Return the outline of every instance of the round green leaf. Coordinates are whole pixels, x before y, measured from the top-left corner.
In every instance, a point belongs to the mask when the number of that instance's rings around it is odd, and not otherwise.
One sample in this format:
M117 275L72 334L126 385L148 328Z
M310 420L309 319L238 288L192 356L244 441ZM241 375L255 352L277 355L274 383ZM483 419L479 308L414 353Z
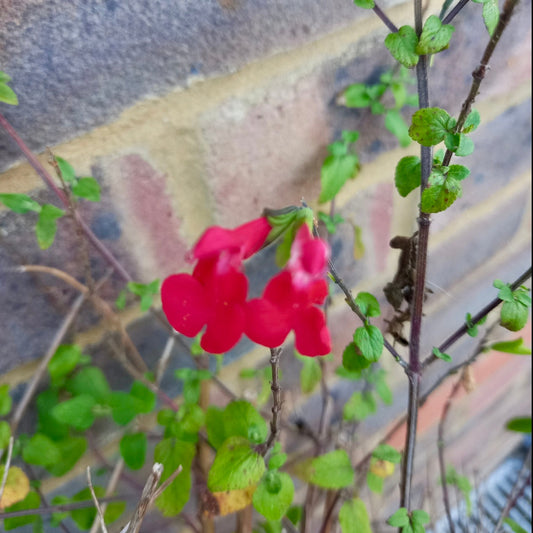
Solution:
M529 317L529 309L518 301L514 300L511 302L505 301L501 307L500 322L501 326L511 331L515 332L521 330L527 322Z
M40 212L41 208L40 204L35 201L28 196L24 194L10 193L0 194L0 201L8 208L15 213L24 214L29 211Z
M351 372L360 372L371 365L373 363L363 356L360 351L357 347L353 341L345 349L343 353L342 361L343 367L347 370Z
M401 159L396 166L395 175L395 184L400 196L405 197L413 190L420 186L421 180L421 167L420 158L416 156L406 156Z
M379 302L377 300L371 293L365 292L359 292L355 298L355 302L359 308L362 313L367 317L376 317L381 314Z
M354 481L354 472L348 455L345 450L335 450L315 458L308 459L296 465L295 470L297 475L306 482L328 489L338 489L350 486Z
M363 356L371 362L377 362L379 359L382 353L384 345L384 341L382 333L376 326L370 325L366 325L356 329L354 336L354 341Z
M223 413L224 428L226 437L235 436L245 437L255 444L263 443L266 439L268 434L268 428L265 421L252 404L244 400L236 400L228 404Z
M390 33L385 40L385 45L393 57L403 65L408 68L412 68L418 63L419 57L415 50L418 43L418 38L413 27L405 25L399 28L398 32Z
M397 464L401 462L402 454L395 449L391 446L386 444L379 444L372 453L372 456L380 460L382 460Z
M412 139L424 146L433 146L443 141L448 131L448 123L450 116L444 109L433 107L418 110L413 114L412 123L409 129L409 133Z
M290 476L286 473L282 473L275 471L269 471L263 478L254 493L253 498L253 502L254 508L268 520L276 521L280 521L286 513L292 502L294 494L294 485Z
M132 434L127 434L123 436L120 442L120 452L127 466L133 470L139 470L144 464L146 455L147 443L146 433L140 432Z
M87 430L93 423L95 418L92 410L96 403L93 397L87 394L83 394L58 404L52 410L52 415L60 422L80 430Z
M62 378L71 372L78 364L81 358L81 348L76 345L60 345L57 349L52 358L48 364L48 371L53 382L56 383Z
M442 25L441 21L438 16L432 15L424 22L423 30L418 44L415 51L420 55L433 54L445 49L448 48L451 37L454 31L454 27L448 24Z
M339 521L342 533L372 533L369 517L364 502L359 498L355 498L355 499L347 501L343 504L339 512Z
M61 460L61 455L55 443L44 434L36 433L24 446L22 454L24 461L28 463L45 467L55 464Z

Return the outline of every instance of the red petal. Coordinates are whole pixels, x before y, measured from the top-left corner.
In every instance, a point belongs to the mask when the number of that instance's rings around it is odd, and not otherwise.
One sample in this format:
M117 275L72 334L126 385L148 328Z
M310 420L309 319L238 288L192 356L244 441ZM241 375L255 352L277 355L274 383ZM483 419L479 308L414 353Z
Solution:
M281 345L287 336L291 328L290 323L289 316L285 314L275 305L269 301L264 299L253 299L247 303L246 310L246 318L245 333L251 340L261 345L273 348Z
M295 345L296 349L300 354L310 356L327 355L331 350L331 343L329 331L327 327L324 313L319 308L312 306L294 315L293 318L295 337Z
M235 241L240 243L242 252L242 258L245 259L257 252L262 246L271 230L271 227L266 217L261 217L238 227L234 231Z
M207 258L220 253L224 250L238 251L238 246L233 235L233 231L216 226L214 226L207 229L200 238L196 244L192 252L193 257L198 259Z
M308 288L307 295L308 293L308 302L316 304L322 304L328 295L329 291L328 284L326 280L322 279L313 282Z
M217 305L211 320L208 322L206 330L201 340L201 346L206 352L214 354L224 353L232 348L239 340L243 334L245 323L245 313L242 305L227 306Z
M187 336L192 337L198 334L207 321L209 316L209 305L208 296L200 282L188 274L179 274L170 276L164 280L161 290L162 307L167 319L174 329Z
M312 275L319 276L323 274L325 270L329 253L327 244L323 241L319 239L315 239L305 243L302 249L301 261L301 265L305 271Z
M246 277L242 272L231 270L223 274L217 274L216 269L205 285L206 290L215 305L231 305L235 303L242 303L246 300L248 287L248 281Z
M296 295L294 293L291 274L287 271L282 271L270 280L264 291L263 298L273 303L278 307L284 309L290 308L295 302Z

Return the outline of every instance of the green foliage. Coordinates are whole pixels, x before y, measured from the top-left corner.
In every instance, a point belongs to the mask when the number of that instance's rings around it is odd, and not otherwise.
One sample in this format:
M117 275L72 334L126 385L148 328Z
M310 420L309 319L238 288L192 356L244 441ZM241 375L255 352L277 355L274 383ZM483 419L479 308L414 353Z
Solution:
M187 404L195 404L198 402L200 395L201 381L209 379L213 376L210 371L202 369L181 368L175 371L175 376L184 382L182 394L184 399Z
M105 404L109 401L111 390L107 379L100 368L93 366L87 366L82 368L71 377L66 383L65 387L73 396L87 395L93 398L94 403Z
M22 511L30 509L35 509L39 508L41 501L40 497L37 492L31 490L23 500L5 508L4 511L7 512ZM9 518L4 519L4 527L6 531L12 530L35 522L40 516L36 514Z
M96 404L95 398L87 394L82 394L58 404L52 410L52 415L60 422L78 430L85 430L92 426L95 419L93 408Z
M157 508L162 512L164 516L175 516L180 513L182 509L189 499L191 484L191 467L195 454L195 444L188 442L184 442L174 438L165 438L156 445L154 452L154 462L158 462L162 464L164 468L161 480L164 481L181 466L183 470L156 501Z
M446 472L446 482L450 485L456 486L461 493L465 501L466 507L467 516L470 516L472 511L472 505L470 495L473 489L471 484L467 477L459 474L457 472L452 466L449 466Z
M470 155L474 150L474 143L466 134L462 133L458 133L448 132L445 136L444 141L447 149L455 153L456 156L460 156L462 157Z
M60 345L49 362L48 365L48 371L53 385L58 386L63 385L67 377L76 367L82 359L82 355L81 348L76 345Z
M478 333L478 326L483 324L487 321L487 316L486 316L481 319L475 324L472 323L472 317L470 313L466 313L465 319L465 323L467 326L467 334L472 337L476 337Z
M400 463L402 458L402 454L393 447L389 445L385 444L381 444L376 447L372 453L372 457L373 457L379 460L386 461L396 464Z
M35 230L39 246L43 249L47 249L53 244L57 230L57 225L56 220L64 215L66 213L61 209L49 204L44 204L41 208Z
M58 448L54 442L44 434L36 433L25 444L23 448L22 457L26 463L42 466L46 468L53 465L62 459Z
M11 438L11 428L8 422L3 420L1 421L0 422L0 452L8 447L10 436Z
M40 204L25 194L9 193L0 194L0 201L8 208L15 213L24 214L30 211L33 211L38 213L42 210Z
M67 183L73 185L76 181L76 177L74 169L70 163L64 159L58 156L54 156L59 169L61 174L62 179Z
M375 297L371 294L366 292L359 292L355 298L355 302L359 308L362 314L367 318L380 316L381 312L379 303Z
M268 470L273 470L281 468L285 463L287 459L287 454L283 453L276 449L276 445L272 454L269 460L268 465ZM278 441L276 444L279 449L279 442Z
M339 521L342 533L372 533L369 517L364 502L359 498L354 498L343 503L339 513Z
M92 177L80 177L72 186L72 192L75 196L94 202L99 202L101 193L100 186L96 180Z
M510 420L506 423L506 429L516 432L523 433L532 433L532 427L531 416L527 416L525 417L517 417Z
M408 156L401 158L396 167L395 174L395 184L400 196L405 197L413 190L419 187L421 183L421 167L420 158L417 156Z
M5 384L0 386L0 416L5 416L10 413L12 406L12 399L9 393L9 384Z
M208 476L208 489L213 492L233 490L242 490L254 485L260 480L264 473L265 469L265 464L262 456L254 451L250 446L248 439L241 437L231 437L222 444L218 451Z
M7 84L11 81L11 77L4 72L0 70L0 102L6 103L10 105L18 105L18 98L14 91Z
M409 133L412 139L424 146L433 146L443 141L449 130L450 115L443 109L436 107L419 109L413 114L412 123L409 129Z
M474 2L483 4L482 14L485 25L490 36L492 36L495 29L499 21L499 13L498 0L473 0Z
M144 464L146 455L147 443L147 438L145 433L141 432L130 434L125 434L120 441L120 453L126 464L131 470L139 470Z
M318 212L318 219L323 222L325 226L328 233L333 234L336 232L337 226L345 221L344 219L340 214L336 213L331 217L327 214L323 212Z
M450 24L442 25L441 20L436 15L431 15L425 22L423 28L418 44L415 50L417 54L421 55L434 54L448 48L451 37L454 29Z
M367 359L372 362L378 361L383 351L384 341L381 331L375 326L368 324L356 329L353 339L361 354Z
M300 383L302 394L309 394L313 392L316 386L320 383L322 372L320 365L316 359L308 357L302 357L302 363L303 365L300 374Z
M377 406L372 393L368 391L363 392L357 391L352 394L352 395L345 404L343 410L343 419L347 421L357 420L358 421L362 421L370 415L376 412Z
M354 4L358 6L359 7L366 9L371 9L373 8L375 4L374 0L354 0Z
M414 510L408 513L407 509L402 507L391 516L386 522L393 527L401 528L401 533L425 533L425 524L430 523L430 518L426 511L420 510Z
M158 278L150 283L146 284L139 283L135 282L129 282L127 285L128 290L140 298L140 307L142 312L148 311L152 305L154 295L159 294L160 281Z
M456 199L462 195L462 188L459 179L453 174L444 175L443 170L444 166L439 169L434 169L431 173L428 180L428 187L422 192L421 207L422 211L426 213L435 213L443 211L452 205Z
M88 507L70 511L70 516L80 529L86 530L90 529L96 517L97 513L95 507ZM125 502L108 502L104 515L104 520L107 525L118 519L124 511L126 506ZM90 489L87 487L74 495L69 501L73 503L89 500L92 500ZM105 489L100 486L94 486L94 491L97 498L101 498L105 496Z
M521 338L510 341L496 342L489 346L489 349L505 353L513 354L518 355L531 355L531 348L524 345L524 340Z
M478 111L473 108L467 117L463 126L462 133L469 133L475 130L479 125L481 120L480 115Z
M338 449L330 452L323 455L305 460L296 465L295 470L296 474L302 479L307 482L325 489L338 489L350 486L354 483L354 471L351 465L349 457L345 450Z
M513 533L527 533L525 529L524 529L516 522L512 519L508 517L507 517L503 520L503 524L504 523L510 527Z
M418 38L413 27L405 25L399 28L398 32L390 33L385 40L385 45L393 57L406 68L413 68L418 62L419 56L416 50L418 43Z
M262 478L253 495L253 507L268 520L275 521L281 520L289 508L292 502L294 494L294 485L292 479L288 474L275 471L268 471Z
M433 347L433 348L432 352L434 356L446 362L452 362L452 357L449 355L440 351L438 347Z
M500 325L511 331L518 331L524 327L529 317L529 309L531 306L531 299L528 288L520 287L512 292L510 285L506 284L499 280L495 280L493 284L499 291L498 296L503 302L500 314Z
M368 487L372 492L379 494L383 493L384 478L375 474L369 470L367 473L366 479Z
M61 460L54 464L51 464L45 467L49 473L57 477L62 476L71 470L86 451L87 447L87 440L83 437L78 437L70 436L60 441L56 441L55 444L60 455Z
M337 141L327 146L330 154L324 161L321 171L321 192L318 199L319 203L324 203L332 200L344 185L348 179L352 179L356 177L359 169L359 157L354 153L349 151L350 145L356 142L358 136L358 132L349 132L343 131L343 141Z
M368 368L372 363L369 359L365 358L354 342L352 342L344 350L342 359L343 367L347 370L351 372L355 372L359 373L359 378L362 370Z
M400 144L400 146L405 147L409 145L411 141L409 134L408 127L406 123L400 113L397 109L393 109L385 111L385 126L392 134L396 136Z

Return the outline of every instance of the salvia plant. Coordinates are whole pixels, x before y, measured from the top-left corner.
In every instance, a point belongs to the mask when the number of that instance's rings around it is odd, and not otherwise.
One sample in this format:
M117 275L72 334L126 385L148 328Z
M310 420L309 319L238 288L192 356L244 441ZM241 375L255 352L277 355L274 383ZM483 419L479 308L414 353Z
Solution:
M453 45L453 21L466 3L462 0L452 9L448 0L439 15L431 14L423 20L421 0L415 0L415 24L397 27L372 0L355 0L356 7L374 10L390 31L384 43L398 66L382 74L376 84L355 83L344 88L336 103L349 108L369 108L372 114L384 115L384 125L403 147L414 141L420 145L420 155L400 158L393 179L399 196L419 195L418 230L411 236L394 238L390 245L400 251L399 270L383 291L395 314L384 332L372 322L382 313L377 297L365 291L353 296L333 263L329 240L343 219L335 210L335 198L349 180L356 179L361 165L355 145L363 132L345 131L329 148L321 170L321 189L317 202L330 208L315 212L306 204L264 209L261 216L236 228L210 227L200 236L188 256L192 271L145 283L136 282L90 230L79 214L78 202L100 202L100 184L92 177L78 175L70 163L49 151L50 172L41 166L2 115L0 122L56 194L59 204L42 204L25 194L0 194L0 200L9 210L32 218L39 247L49 249L64 218L71 218L83 239L93 244L124 281L124 289L112 306L98 295L99 282L88 275L85 285L63 271L33 264L17 270L55 276L81 293L78 308L86 297L122 339L120 362L132 379L129 390L113 390L105 374L78 345L55 340L25 396L14 406L9 385L0 386L0 513L5 531L31 525L36 533L49 526L67 531L103 528L119 520L121 533L139 531L146 512L154 505L168 520L175 516L194 531L215 532L217 516L237 514L236 530L272 533L284 531L329 532L337 522L342 533L371 532L365 488L380 494L397 467L401 467L398 509L383 522L406 533L422 533L434 517L413 505L412 488L418 407L434 389L422 396L419 383L426 369L438 359L451 365L445 376L460 376L440 417L438 449L444 505L453 531L448 490L453 486L462 493L470 513L472 482L444 460L444 423L456 390L471 386L469 366L481 352L490 349L521 356L532 353L521 338L491 343L485 322L490 311L499 308L499 325L515 333L529 320L530 292L524 285L532 269L513 282L494 280L495 298L474 314L466 311L464 323L423 358L419 350L423 308L428 292L425 279L430 219L459 201L470 171L462 160L475 150L471 135L482 119L472 106L494 51L518 0L506 0L500 15L496 0L481 1L481 12L488 32L485 53L473 73L472 87L457 118L441 107L429 107L428 66L433 56ZM327 312L330 290L336 283L359 321L334 373L355 386L342 408L342 427L354 430L382 404L393 404L393 396L380 361L386 351L409 382L406 445L399 451L382 440L361 460L354 462L351 446L327 417L327 385L323 372L333 359ZM193 367L177 369L174 378L183 386L180 398L169 398L160 387L162 369L148 369L116 314L136 297L142 311L151 311L160 294L164 316L177 339L188 337ZM132 514L116 485L93 485L89 468L85 488L73 494L57 495L48 502L40 488L40 478L68 475L94 445L94 428L103 419L120 431L118 462L110 478L131 481L133 473L153 464ZM270 350L267 367L241 369L240 378L258 392L253 399L233 397L225 406L209 404L210 386L229 392L218 376L223 356L244 337ZM320 386L323 401L319 428L285 418L280 356L301 361L301 391L309 395ZM274 247L278 272L268 281L259 297L251 298L244 263L267 247ZM454 366L450 348L465 334L482 338L473 356ZM291 458L280 442L282 431L297 432L307 455ZM10 76L0 71L0 103L18 105ZM509 431L531 433L530 416L501 421ZM37 415L33 433L21 433L18 427L30 402ZM294 355L283 345L292 331L294 340ZM508 517L502 517L514 532L522 529ZM407 120L406 105L419 108ZM65 318L64 334L76 312ZM209 357L216 358L216 369L209 365ZM158 428L148 429L149 418ZM407 359L397 346L406 347Z

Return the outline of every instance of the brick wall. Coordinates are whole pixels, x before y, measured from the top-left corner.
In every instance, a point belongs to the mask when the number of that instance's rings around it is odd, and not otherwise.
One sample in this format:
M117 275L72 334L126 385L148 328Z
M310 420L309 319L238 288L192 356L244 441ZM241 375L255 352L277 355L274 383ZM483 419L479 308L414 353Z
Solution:
M362 132L357 145L363 166L358 178L347 185L336 202L345 220L332 242L335 263L345 281L356 291L371 290L384 302L380 289L394 274L398 253L388 247L390 237L414 231L417 199L400 199L393 186L394 164L404 155L418 153L415 145L400 150L395 138L384 129L382 117L336 105L336 96L350 83L375 81L394 62L382 45L386 30L374 14L356 8L348 0L273 2L241 0L149 2L145 0L74 2L27 0L20 2L0 1L0 68L10 74L21 105L0 109L46 165L45 145L71 162L80 175L94 175L104 188L101 204L83 203L80 212L99 239L120 259L135 280L147 282L186 268L184 253L206 227L214 223L232 227L260 214L262 208L297 204L302 197L316 207L321 165L328 145L346 128ZM472 137L477 149L465 162L473 171L464 184L464 197L445 213L433 216L428 277L434 293L427 302L423 342L424 354L461 323L466 311L474 312L496 295L491 286L494 277L510 281L530 265L530 3L523 2L498 48L476 102L483 121ZM76 295L61 283L40 276L1 274L0 279L0 381L12 383L18 398ZM430 72L430 103L457 114L487 40L479 5L470 3L457 19L450 49L436 56ZM31 230L31 215L15 215L0 207L0 268L37 263L62 268L81 278L84 269L72 226L61 220L57 241L49 251L40 251ZM0 130L0 192L27 192L40 201L55 201L5 133ZM89 307L84 307L72 336L102 363L119 386L127 384L101 338L105 325ZM154 318L130 307L120 315L148 363L157 360L168 334ZM237 392L241 392L237 368L264 364L266 353L245 340L227 355L222 379ZM375 439L403 411L406 379L384 354L384 364L390 371L399 402L362 426ZM337 292L330 313L335 355L337 360L357 324ZM248 264L249 277L260 285L276 269L269 250ZM529 365L512 361L506 385L527 390ZM398 26L412 21L411 3L387 2L385 8ZM100 294L112 302L124 283L114 274ZM285 361L286 389L297 386L299 362ZM312 422L315 399L294 399L301 413ZM350 392L329 374L337 408ZM103 275L108 264L91 250L91 265L95 279ZM452 350L454 361L466 357L474 345L467 339ZM354 258L354 227L360 228L365 253ZM522 395L508 400L509 411L530 409ZM176 347L172 366L190 365L185 350ZM439 362L428 373L426 387L446 369ZM170 393L180 393L172 379L164 384ZM473 441L459 460L472 457Z

